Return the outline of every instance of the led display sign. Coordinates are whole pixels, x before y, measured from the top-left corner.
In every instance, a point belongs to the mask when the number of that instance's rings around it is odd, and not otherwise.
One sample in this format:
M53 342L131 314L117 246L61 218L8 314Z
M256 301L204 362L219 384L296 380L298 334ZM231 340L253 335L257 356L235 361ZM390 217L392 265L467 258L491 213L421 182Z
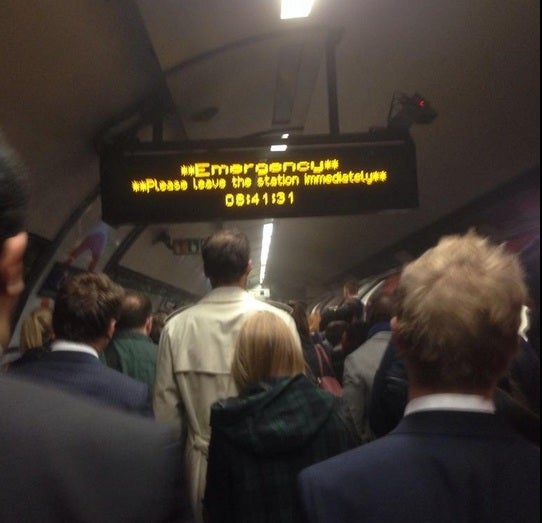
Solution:
M252 219L259 218L304 217L358 214L383 210L412 208L418 206L415 147L409 137L365 135L347 135L334 140L330 137L305 137L287 142L287 150L271 151L272 142L268 140L199 142L163 145L158 148L149 144L122 151L109 150L101 156L101 185L103 220L113 225L128 223L141 224L169 222Z

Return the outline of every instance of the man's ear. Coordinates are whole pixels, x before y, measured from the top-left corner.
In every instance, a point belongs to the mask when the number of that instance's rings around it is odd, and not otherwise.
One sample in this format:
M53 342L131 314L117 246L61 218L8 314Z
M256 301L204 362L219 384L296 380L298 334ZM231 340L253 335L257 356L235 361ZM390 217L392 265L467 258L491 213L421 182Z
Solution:
M401 339L397 332L397 326L398 320L396 316L395 316L391 318L390 323L391 328L395 342L395 344L396 350L398 354L402 354L404 353L403 344Z
M247 267L246 267L244 275L247 276L249 275L252 270L253 264L251 259L250 258L247 264Z
M107 333L107 337L110 341L111 340L113 336L115 331L117 319L111 319L108 328Z
M7 239L4 243L0 252L0 292L4 293L8 296L14 297L19 295L24 289L24 280L23 282L24 269L23 260L28 240L27 232L22 232Z
M152 329L153 321L153 316L149 316L146 321L145 324L145 332L148 336L149 335Z
M18 297L24 289L24 267L23 260L28 238L26 233L22 232L5 240L0 247L0 354L3 348L9 341L11 333L11 316L17 302Z

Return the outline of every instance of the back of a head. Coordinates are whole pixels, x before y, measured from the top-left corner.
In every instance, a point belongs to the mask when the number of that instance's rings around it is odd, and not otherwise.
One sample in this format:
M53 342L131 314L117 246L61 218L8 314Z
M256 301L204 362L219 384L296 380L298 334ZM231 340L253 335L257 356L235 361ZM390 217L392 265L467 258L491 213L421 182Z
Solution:
M20 346L21 350L27 350L47 346L51 341L53 337L52 318L52 312L49 308L41 307L31 312L23 321L20 334Z
M118 318L124 294L122 287L113 282L106 274L86 272L75 275L64 282L59 290L55 299L55 305L53 313L53 327L56 339L87 343L98 339L106 335L111 321Z
M379 288L369 298L366 308L366 316L368 325L372 326L377 323L391 320L395 313L395 297L393 293L388 292L383 288Z
M345 356L357 349L362 343L366 341L368 328L366 323L355 320L347 325L342 338L342 349Z
M320 315L320 319L319 326L320 330L325 332L329 324L334 321L339 320L336 313L337 309L329 307L323 310Z
M0 248L5 239L15 235L23 230L24 226L26 209L29 191L28 182L28 176L24 166L19 158L6 142L0 130Z
M153 320L151 330L149 335L155 344L158 344L160 339L161 333L169 315L170 314L165 311L160 310L153 314Z
M325 339L330 342L331 345L335 346L339 344L341 340L343 335L347 328L349 324L347 321L341 320L334 320L329 323L326 327L325 332Z
M146 294L132 290L126 290L122 303L118 320L116 326L117 329L135 329L144 327L148 319L152 313L152 303L150 299Z
M305 363L300 347L285 321L275 314L269 311L259 311L249 315L243 325L237 340L234 352L232 366L232 375L238 389L242 391L260 382L274 377L291 376L305 372Z
M346 299L351 297L355 297L357 295L359 288L359 284L357 280L353 279L348 279L343 285L343 297Z
M213 286L224 284L229 284L237 282L245 273L250 261L250 247L248 239L242 232L234 229L224 229L215 233L205 240L202 246L202 256L205 274L210 280Z
M354 297L350 297L343 302L337 309L335 312L335 320L342 320L351 323L351 322L361 320L363 316L364 309L364 305L359 299Z
M470 231L467 235L443 237L436 246L405 267L397 289L397 318L396 333L401 347L419 384L438 390L461 390L465 392L488 390L504 372L517 349L521 309L526 297L522 271L517 256Z

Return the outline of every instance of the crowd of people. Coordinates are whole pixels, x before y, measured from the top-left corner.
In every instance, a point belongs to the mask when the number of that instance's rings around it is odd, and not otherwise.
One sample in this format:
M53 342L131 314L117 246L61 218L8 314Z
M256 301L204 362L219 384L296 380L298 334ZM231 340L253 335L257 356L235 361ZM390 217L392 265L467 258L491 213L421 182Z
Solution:
M64 281L50 310L35 310L23 324L17 357L6 360L0 380L0 410L4 418L0 435L0 522L175 522L179 523L280 522L531 522L540 521L539 376L539 345L536 295L529 287L528 267L518 256L474 232L444 238L403 269L396 289L378 288L364 305L350 281L339 304L316 313L297 300L280 308L253 297L245 290L251 266L249 241L240 230L219 229L202 244L203 268L213 288L199 302L153 324L152 302L144 293L123 288L102 273L82 272ZM29 187L23 166L6 144L0 140L0 349L9 342L11 314L24 287L23 257L27 239L23 228ZM532 329L520 336L521 311L528 304L532 311Z

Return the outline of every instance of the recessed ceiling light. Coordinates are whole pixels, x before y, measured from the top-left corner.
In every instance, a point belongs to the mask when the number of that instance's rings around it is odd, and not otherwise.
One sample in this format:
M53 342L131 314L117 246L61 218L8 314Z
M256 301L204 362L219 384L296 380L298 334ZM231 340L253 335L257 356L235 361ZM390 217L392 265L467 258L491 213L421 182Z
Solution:
M313 0L282 0L281 5L281 19L285 19L300 18L309 16L313 4Z

